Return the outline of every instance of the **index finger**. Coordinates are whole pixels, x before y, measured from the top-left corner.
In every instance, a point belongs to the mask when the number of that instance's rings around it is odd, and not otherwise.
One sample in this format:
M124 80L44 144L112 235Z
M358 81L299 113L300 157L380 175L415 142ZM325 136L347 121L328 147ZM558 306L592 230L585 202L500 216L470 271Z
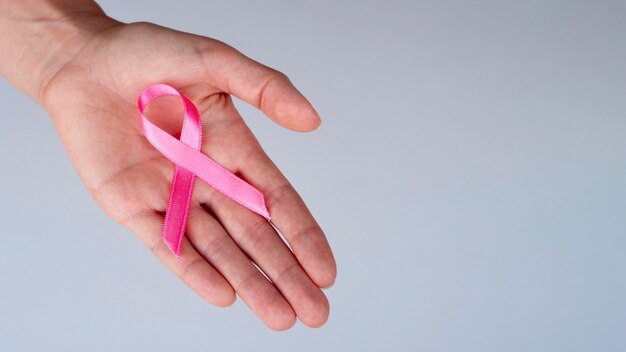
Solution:
M255 148L248 156L241 166L242 173L254 181L255 186L261 190L265 197L266 204L272 217L272 223L286 239L294 254L311 279L320 287L329 287L334 283L336 276L336 263L331 249L323 231L300 196L268 156L259 148Z

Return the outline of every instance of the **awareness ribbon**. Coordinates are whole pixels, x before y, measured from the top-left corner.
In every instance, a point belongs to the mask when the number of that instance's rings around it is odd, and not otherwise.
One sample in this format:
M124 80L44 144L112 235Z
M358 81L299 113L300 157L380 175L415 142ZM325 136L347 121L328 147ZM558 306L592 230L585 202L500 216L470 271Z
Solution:
M180 258L181 247L186 226L194 184L195 175L223 194L252 211L262 216L269 221L271 217L266 207L263 194L258 190L226 169L210 158L200 152L202 141L202 132L200 115L195 105L177 90L169 85L157 84L147 87L140 95L138 101L141 128L146 138L161 154L174 163L174 174L163 227L162 238L176 257ZM148 120L144 115L144 111L149 103L155 99L165 95L172 95L180 97L183 103L184 111L184 118L180 138L177 139Z

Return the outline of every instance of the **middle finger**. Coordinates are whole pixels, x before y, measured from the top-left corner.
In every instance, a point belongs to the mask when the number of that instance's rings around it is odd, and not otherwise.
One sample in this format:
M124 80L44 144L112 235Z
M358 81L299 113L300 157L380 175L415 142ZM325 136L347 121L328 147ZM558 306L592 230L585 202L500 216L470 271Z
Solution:
M319 287L309 278L291 251L268 221L217 192L212 192L211 199L208 204L226 230L237 244L263 271L276 286L291 305L297 315L304 324L313 327L322 326L328 318L329 310L329 302Z
M211 263L227 280L243 300L259 318L271 328L277 330L286 330L295 323L295 315L290 305L281 294L253 264L247 256L241 251L222 227L213 217L198 205L190 207L190 213L187 234L190 240L205 259Z

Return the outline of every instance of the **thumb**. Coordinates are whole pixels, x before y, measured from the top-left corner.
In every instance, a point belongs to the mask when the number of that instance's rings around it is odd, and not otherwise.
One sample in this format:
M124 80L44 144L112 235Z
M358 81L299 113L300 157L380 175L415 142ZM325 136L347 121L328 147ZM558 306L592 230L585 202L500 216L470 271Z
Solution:
M225 45L207 54L205 61L209 66L209 75L212 83L221 91L231 94L256 107L262 111L274 121L280 125L292 130L302 132L311 131L319 128L321 121L316 111L309 102L295 87L286 75L249 58L230 46Z

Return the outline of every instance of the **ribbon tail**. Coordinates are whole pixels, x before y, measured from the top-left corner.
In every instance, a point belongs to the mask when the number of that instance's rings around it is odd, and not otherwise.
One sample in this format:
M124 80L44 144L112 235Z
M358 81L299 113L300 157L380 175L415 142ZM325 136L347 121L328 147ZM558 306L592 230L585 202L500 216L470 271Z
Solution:
M252 211L262 216L269 221L271 217L265 203L263 194L252 186L227 170L207 156L182 143L178 140L164 131L160 129L145 118L143 121L145 135L155 148L159 150L164 156L177 165L190 171L208 184L228 197Z
M164 222L162 236L163 239L172 252L177 258L181 257L181 252L182 244L186 229L186 225L194 186L195 176L192 172L178 166L175 167L171 190Z

